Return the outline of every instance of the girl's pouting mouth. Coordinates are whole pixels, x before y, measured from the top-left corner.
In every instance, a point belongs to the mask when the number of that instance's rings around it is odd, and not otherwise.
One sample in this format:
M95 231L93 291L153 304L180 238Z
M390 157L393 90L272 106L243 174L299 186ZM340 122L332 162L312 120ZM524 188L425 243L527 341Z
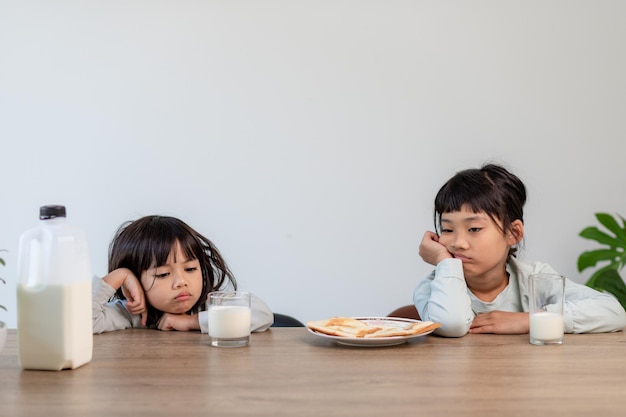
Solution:
M459 259L464 263L469 262L471 259L463 255L459 254L453 254L453 257L457 259Z
M187 301L190 299L191 299L191 294L187 292L180 292L175 298L176 301L182 302Z

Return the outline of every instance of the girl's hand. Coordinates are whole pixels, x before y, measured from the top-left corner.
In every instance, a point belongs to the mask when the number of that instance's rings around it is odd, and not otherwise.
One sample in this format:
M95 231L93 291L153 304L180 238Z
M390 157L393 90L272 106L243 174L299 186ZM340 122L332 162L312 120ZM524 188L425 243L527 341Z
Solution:
M453 257L448 251L445 246L439 243L439 235L428 230L424 235L419 247L419 254L425 262L435 266L444 259Z
M144 327L146 325L147 317L147 311L144 291L138 279L131 272L124 281L121 287L123 293L127 300L126 305L127 311L134 315L141 315L141 322Z
M186 314L180 314L164 313L157 323L157 328L163 331L167 331L174 330L181 331L200 330L199 320L197 314L190 315Z
M147 311L144 290L136 276L127 268L120 268L111 272L102 279L116 290L121 288L123 295L127 298L126 309L130 314L137 315L141 315L141 322L144 327L146 325L147 317Z
M469 333L482 333L505 334L525 334L529 333L529 313L525 312L515 312L494 311L486 313L478 314L474 319L470 327Z

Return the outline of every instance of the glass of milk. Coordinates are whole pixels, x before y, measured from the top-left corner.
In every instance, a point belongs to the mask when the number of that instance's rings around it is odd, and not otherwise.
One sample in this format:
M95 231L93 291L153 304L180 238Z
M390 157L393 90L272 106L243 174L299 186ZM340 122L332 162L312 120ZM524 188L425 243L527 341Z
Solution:
M542 273L530 275L530 303L529 307L530 323L530 343L536 345L543 345L562 344L564 332L563 310L565 283L565 277L560 275Z
M246 346L250 343L251 320L251 294L247 292L231 291L217 291L209 293L208 302L208 332L210 340L210 345L218 347L239 347Z

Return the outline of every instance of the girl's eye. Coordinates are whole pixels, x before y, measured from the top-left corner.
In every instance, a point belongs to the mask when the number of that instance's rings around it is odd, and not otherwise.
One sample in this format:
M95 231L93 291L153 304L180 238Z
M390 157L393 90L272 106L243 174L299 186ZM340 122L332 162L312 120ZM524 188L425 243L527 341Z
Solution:
M155 278L160 279L165 278L170 274L168 273L163 273L161 274L155 274Z
M442 228L441 233L450 233L453 231L450 229L443 229Z
M188 272L192 272L197 270L199 268L195 267L189 267L184 269L186 270L184 271Z
M479 231L483 229L476 227L472 227L474 228L470 228L469 231L473 233L479 232Z

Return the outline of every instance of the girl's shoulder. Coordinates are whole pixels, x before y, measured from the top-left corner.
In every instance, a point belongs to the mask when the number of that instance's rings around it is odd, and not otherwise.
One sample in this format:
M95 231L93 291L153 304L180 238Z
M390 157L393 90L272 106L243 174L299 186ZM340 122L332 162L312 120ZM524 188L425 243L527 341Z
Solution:
M529 277L534 274L541 273L547 273L556 274L557 272L549 265L543 262L536 261L532 262L527 262L521 261L515 258L511 258L507 263L507 271L510 275L511 279L517 286L517 288L522 299L522 303L528 303L528 298L530 281Z
M518 280L526 280L530 275L539 273L543 273L558 274L549 264L539 261L529 262L522 261L515 258L511 258L507 263L507 268L508 272L515 275Z

